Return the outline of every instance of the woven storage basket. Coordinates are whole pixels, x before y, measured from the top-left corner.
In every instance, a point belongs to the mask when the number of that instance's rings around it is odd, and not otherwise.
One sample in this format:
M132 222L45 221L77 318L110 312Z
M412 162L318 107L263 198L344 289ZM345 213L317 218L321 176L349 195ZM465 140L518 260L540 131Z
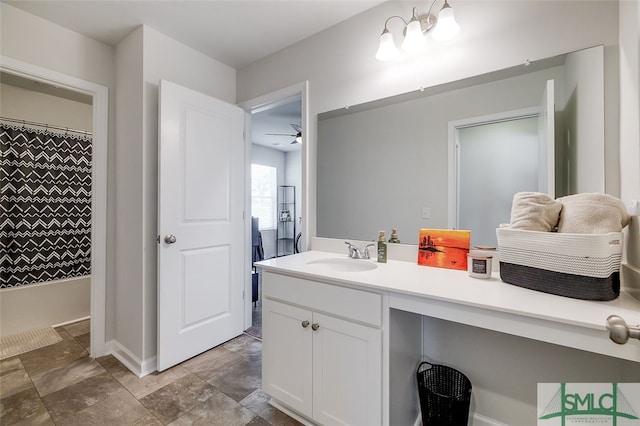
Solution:
M505 282L522 287L568 297L589 300L612 300L618 297L620 290L620 267L622 252L622 233L618 232L603 234L576 234L532 231L504 228L499 228L495 231L497 235L500 264L500 277Z

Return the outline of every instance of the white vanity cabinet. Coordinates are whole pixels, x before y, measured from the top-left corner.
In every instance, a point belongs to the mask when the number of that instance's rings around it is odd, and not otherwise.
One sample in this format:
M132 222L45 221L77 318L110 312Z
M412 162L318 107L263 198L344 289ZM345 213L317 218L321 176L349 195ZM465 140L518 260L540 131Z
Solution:
M263 274L263 391L280 403L318 424L327 425L376 425L382 422L382 295L268 272Z
M366 425L411 425L420 423L420 408L414 373L421 359L432 360L461 370L473 383L473 424L503 424L536 425L537 402L535 390L538 383L640 383L640 342L634 339L622 345L611 342L606 326L608 315L617 314L630 324L640 324L640 302L625 291L615 301L599 302L566 298L503 283L497 276L485 280L469 277L466 271L426 267L407 261L390 259L372 269L362 267L364 260L350 260L336 250L343 248L344 241L335 240L335 252L315 250L259 262L263 272L263 388L278 408L284 406L308 419L306 423ZM346 262L355 262L359 267L340 269Z

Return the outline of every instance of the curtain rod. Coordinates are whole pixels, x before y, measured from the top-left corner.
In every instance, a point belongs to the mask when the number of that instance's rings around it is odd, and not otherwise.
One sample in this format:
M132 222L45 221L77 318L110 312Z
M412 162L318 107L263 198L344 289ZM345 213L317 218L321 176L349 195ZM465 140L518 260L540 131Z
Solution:
M41 123L17 119L5 117L0 117L0 121L6 121L20 124L24 125L44 127L47 129L51 129L82 134L89 136L93 136L92 132L87 131L83 130L72 129L65 127L63 127Z

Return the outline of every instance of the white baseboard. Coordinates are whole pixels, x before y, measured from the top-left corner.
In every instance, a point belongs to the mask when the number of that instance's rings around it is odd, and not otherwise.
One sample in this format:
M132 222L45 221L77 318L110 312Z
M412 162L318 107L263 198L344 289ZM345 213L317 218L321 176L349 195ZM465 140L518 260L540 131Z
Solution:
M485 416L480 415L476 413L470 418L469 426L509 426L496 420ZM422 420L420 415L415 421L414 426L422 426Z
M473 415L473 419L471 424L469 425L472 426L508 426L508 425L491 418L484 416L480 415L476 413L476 414Z
M157 365L156 357L155 356L147 360L143 361L131 353L130 351L115 340L112 340L107 343L107 353L111 354L130 370L133 373L140 378L156 371Z
M59 324L55 324L51 326L53 328L65 326L69 324L71 324L82 321L88 320L92 317L88 316L84 316L86 317L83 317L67 321Z
M142 362L141 369L141 377L145 376L154 372L157 370L157 358L158 357L154 356Z

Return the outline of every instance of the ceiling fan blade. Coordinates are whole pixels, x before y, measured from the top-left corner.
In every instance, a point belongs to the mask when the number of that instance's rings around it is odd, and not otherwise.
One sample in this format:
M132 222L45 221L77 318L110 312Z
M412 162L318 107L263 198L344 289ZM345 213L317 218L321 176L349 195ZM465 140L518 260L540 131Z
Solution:
M302 142L302 136L301 132L298 132L294 139L291 143L292 144L301 144Z
M282 136L287 136L294 137L298 135L294 134L290 134L274 133L268 133L265 135Z
M294 123L290 124L294 129L297 133L301 133L302 131L301 126L296 124L292 124Z

